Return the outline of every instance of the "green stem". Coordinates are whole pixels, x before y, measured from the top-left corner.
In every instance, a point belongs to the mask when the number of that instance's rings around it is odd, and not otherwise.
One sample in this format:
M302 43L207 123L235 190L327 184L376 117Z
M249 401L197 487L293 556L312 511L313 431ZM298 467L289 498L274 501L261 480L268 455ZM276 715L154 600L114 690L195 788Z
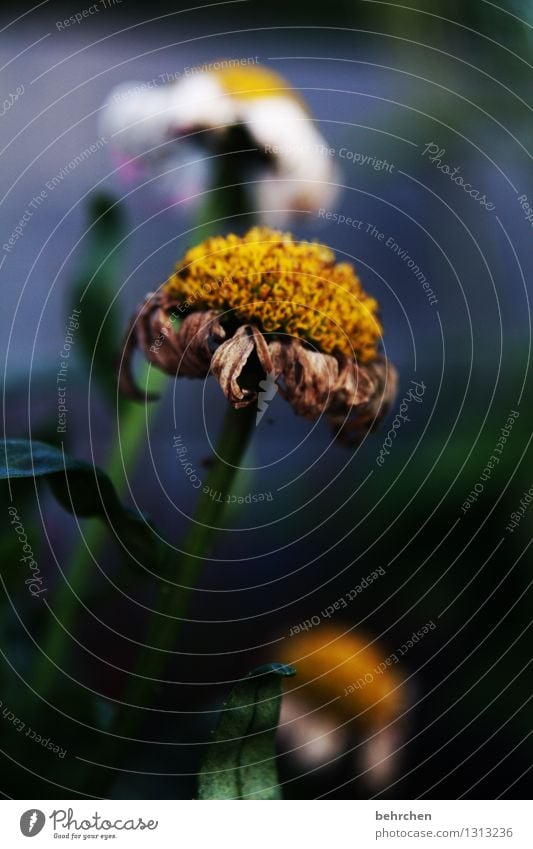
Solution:
M71 641L70 634L79 612L80 599L85 596L95 570L95 565L109 537L109 531L102 520L92 519L87 524L85 532L81 534L73 554L69 569L55 593L53 607L56 612L58 623L53 617L38 653L32 677L32 688L43 698L48 699L55 685L57 671L54 665L62 669ZM142 446L146 440L147 417L151 417L157 412L158 404L152 404L148 407L132 402L124 402L118 424L121 438L114 441L106 467L120 499L124 496L127 489L127 480L124 469L131 473ZM146 364L138 382L142 388L149 383L149 391L157 392L163 388L166 380L165 375Z
M256 415L256 406L252 406L238 410L228 407L218 442L215 459L209 471L199 497L193 517L181 545L181 551L176 560L169 560L168 572L172 575L172 583L165 579L160 587L156 603L157 613L152 614L146 637L146 644L139 657L134 675L129 680L124 696L125 704L141 708L149 701L148 696L155 685L153 679L159 676L173 650L199 576L216 534L230 492L250 439ZM115 726L123 738L134 729L139 717L130 712L128 717L118 717ZM144 678L142 672L150 669L150 678ZM219 499L211 497L219 493L223 496Z
M108 530L102 522L93 519L88 524L86 533L80 538L69 569L54 597L54 607L61 625L51 619L33 670L32 687L44 698L48 698L53 690L57 672L52 664L62 668L72 639L69 636L79 611L79 599L85 596L94 572L94 565L102 551L108 537ZM121 499L127 490L127 481L124 470L131 473L145 439L147 418L153 416L158 410L158 404L152 404L148 407L131 402L125 402L120 406L123 410L119 423L120 439L115 441L105 468L114 484L118 494ZM208 237L212 228L210 221L229 217L237 211L247 211L246 186L237 179L234 155L219 156L216 161L212 189L205 197L204 206L199 215L200 224L197 230L195 241ZM157 392L165 384L166 376L147 364L139 379L139 386ZM193 584L195 559L190 557L189 563L183 565L185 584ZM202 544L202 534L193 524L190 534L191 553Z
M142 651L137 664L138 675L130 677L125 696L125 701L142 707L153 683L141 676L148 659L154 678L163 667L167 656L174 644L204 559L215 535L224 505L202 492L197 505L195 517L182 543L183 551L176 564L169 564L168 574L172 574L177 584L162 583L156 608L168 616L152 615L147 634L147 645L160 649L154 653L148 646ZM32 681L34 689L44 698L50 697L58 675L51 662L62 668L71 640L69 634L74 626L81 598L86 596L94 570L94 562L102 550L107 538L107 530L103 524L93 520L74 554L71 567L54 596L54 606L61 624L51 620L36 662ZM250 200L244 178L240 172L240 156L231 154L215 159L212 189L199 216L200 225L195 234L195 243L211 234L216 220L228 224L232 217L250 211ZM158 405L143 406L131 403L126 405L119 425L121 437L112 448L106 468L121 497L126 490L125 469L130 474L146 436L146 418L157 413ZM228 493L250 434L256 412L248 408L240 411L229 410L221 433L218 457L224 451L224 458L216 460L206 479L206 486L212 490ZM142 387L150 375L150 391L157 391L166 378L160 372L147 366L139 382ZM121 736L127 736L128 729L136 726L138 714L130 711L122 725L123 710L119 712ZM244 221L249 227L252 223L251 216L237 219L240 226ZM118 739L112 740L111 750ZM109 760L109 746L105 752Z
M123 698L123 705L116 713L109 732L112 736L103 737L94 756L96 764L112 764L117 761L117 751L123 744L127 745L141 718L139 711L152 701L151 695L159 685L156 680L162 672L177 641L183 620L203 566L217 532L223 512L250 439L257 409L253 405L240 410L228 407L217 445L216 456L201 490L192 520L182 542L182 550L176 559L168 558L167 571L173 581L163 579L157 595L155 610L149 621L145 644L138 658L134 672L128 679ZM117 774L110 770L98 777L98 793L104 797ZM88 786L92 779L92 770L89 766L86 781ZM221 493L220 500L210 496ZM144 677L149 669L150 677Z

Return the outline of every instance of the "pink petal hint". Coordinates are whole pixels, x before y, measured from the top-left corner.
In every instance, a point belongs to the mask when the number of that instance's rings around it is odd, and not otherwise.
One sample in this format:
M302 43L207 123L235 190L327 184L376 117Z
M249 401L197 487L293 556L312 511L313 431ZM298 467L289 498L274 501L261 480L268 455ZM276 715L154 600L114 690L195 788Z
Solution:
M147 170L140 157L131 158L124 151L114 148L111 153L113 165L117 169L119 177L125 185L131 185L138 182L147 175Z

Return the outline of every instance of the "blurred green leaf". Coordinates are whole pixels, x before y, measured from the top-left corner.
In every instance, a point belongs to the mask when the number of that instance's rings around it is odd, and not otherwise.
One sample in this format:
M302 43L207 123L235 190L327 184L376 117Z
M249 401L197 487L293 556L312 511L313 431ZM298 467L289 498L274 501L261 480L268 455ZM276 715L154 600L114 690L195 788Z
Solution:
M272 800L281 798L276 765L275 739L281 703L281 678L294 675L295 671L292 667L277 663L273 663L257 668L235 686L223 708L199 774L199 798L204 800L211 799L251 799Z
M88 363L92 363L94 377L103 390L114 400L116 396L116 360L124 322L121 318L119 300L113 300L119 290L121 281L120 272L121 253L118 247L126 231L125 222L120 207L112 196L102 193L94 194L89 203L86 256L79 276L73 284L71 307L81 309L78 339Z
M75 515L84 517L95 516L103 520L134 556L140 559L145 558L153 565L155 560L159 562L158 541L145 518L124 507L121 503L110 479L102 470L84 461L74 459L60 449L42 442L19 439L2 440L2 450L0 456L0 479L25 479L39 477L45 478L56 498L65 509Z

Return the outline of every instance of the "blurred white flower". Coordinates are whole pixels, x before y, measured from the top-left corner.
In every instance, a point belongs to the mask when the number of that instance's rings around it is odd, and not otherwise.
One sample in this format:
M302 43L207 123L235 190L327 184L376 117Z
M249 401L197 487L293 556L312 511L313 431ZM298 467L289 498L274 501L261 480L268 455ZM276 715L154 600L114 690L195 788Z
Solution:
M317 129L310 113L296 92L275 72L260 66L236 66L230 61L217 63L217 70L198 71L163 85L134 82L121 84L111 91L101 114L101 132L113 145L115 160L122 178L128 181L150 178L176 201L200 192L208 186L209 170L206 166L206 158L223 155L231 150L247 149L250 153L242 154L239 174L252 181L253 203L263 222L272 225L284 224L294 210L313 210L330 205L336 193L336 169L332 152Z

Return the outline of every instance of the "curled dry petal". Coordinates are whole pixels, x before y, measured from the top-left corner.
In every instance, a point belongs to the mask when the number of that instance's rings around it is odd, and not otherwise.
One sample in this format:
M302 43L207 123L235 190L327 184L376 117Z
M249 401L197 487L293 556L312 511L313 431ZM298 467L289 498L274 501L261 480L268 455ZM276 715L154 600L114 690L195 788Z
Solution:
M397 376L394 368L383 356L362 364L343 355L336 356L311 349L309 344L296 338L282 339L274 334L265 336L255 324L243 324L231 330L222 326L219 313L215 310L193 311L182 317L178 302L164 293L149 295L132 322L126 341L120 379L120 389L131 397L146 400L146 396L136 387L132 373L132 358L135 348L139 347L150 362L170 375L204 378L212 371L229 402L236 407L245 407L257 401L259 385L266 375L278 383L280 393L291 405L297 414L312 420L325 414L340 439L349 444L354 444L368 431L375 428L386 414L396 394Z
M366 403L354 408L351 415L345 412L340 412L330 416L330 421L340 440L347 444L356 444L366 432L375 430L388 412L396 396L398 380L397 372L393 364L383 356L378 358L362 367L367 373L373 384L374 388Z
M328 407L328 413L335 414L338 410L345 411L353 407L358 407L367 403L376 391L376 386L372 371L365 365L361 365L345 357L339 367L339 373L337 381L333 389L331 402Z
M290 402L296 413L310 419L315 419L323 414L348 416L352 408L367 404L375 390L375 383L367 368L345 358L340 359L311 349L297 340L292 340L288 343L272 342L270 346L273 360L283 377L284 385L280 390L285 398Z
M273 341L270 346L276 367L283 377L283 384L280 388L280 392L289 402L296 413L310 419L316 419L324 412L331 399L331 394L338 377L338 361L333 357L307 348L297 340L286 342Z
M247 406L256 401L259 382L263 375L273 373L273 364L270 354L269 348L263 335L254 325L243 325L238 328L233 336L218 347L211 360L211 371L218 381L229 402L237 408Z
M181 319L173 309L178 303L169 301L167 297L156 294L149 294L132 321L126 337L120 371L120 379L119 383L121 392L131 398L139 400L154 400L156 396L143 394L135 383L132 368L132 360L135 349L139 347L150 362L163 371L173 376L204 377L208 374L213 352L226 335L220 323L218 314L214 311L194 312Z
M252 353L255 349L254 336L251 328L246 324L237 329L233 337L223 343L212 356L211 368L229 402L237 408L246 406L254 400L253 391L242 386L239 381Z
M210 368L213 352L226 336L225 332L220 323L218 314L214 311L192 313L184 318L177 333L172 331L168 339L173 341L173 346L175 354L174 367L170 373L175 376L180 374L193 378L201 378L207 376Z

